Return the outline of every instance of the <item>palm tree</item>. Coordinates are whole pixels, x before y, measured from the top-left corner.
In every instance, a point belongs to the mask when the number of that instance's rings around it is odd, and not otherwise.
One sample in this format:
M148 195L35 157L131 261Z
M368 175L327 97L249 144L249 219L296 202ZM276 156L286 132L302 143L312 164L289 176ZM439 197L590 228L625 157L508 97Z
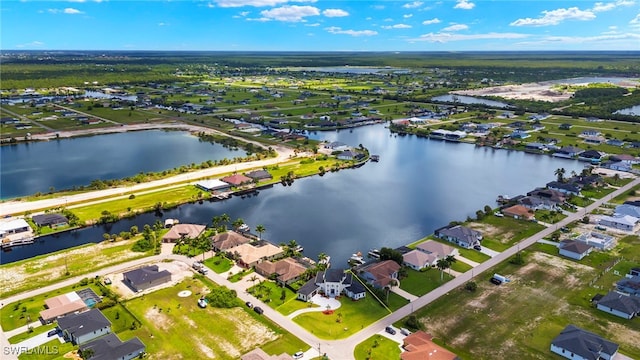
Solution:
M232 222L232 227L233 225L234 230L236 230L241 226L244 224L244 220L242 218L238 218Z
M442 258L438 260L436 264L437 268L440 269L441 273L441 281L443 281L443 278L444 270L450 267L450 265L446 259L447 258Z
M256 282L259 278L255 275L253 275L248 279L253 283L251 284L255 285L255 280Z
M399 284L397 280L393 278L385 288L387 290L386 293L386 302L388 305L389 299L388 301L389 295L390 291L391 293L392 288L398 285Z
M564 180L564 176L566 172L567 171L563 168L559 168L554 171L554 175L558 176L557 177L557 181L559 182L563 182Z
M449 270L451 269L451 265L456 262L457 262L457 260L454 255L449 255L444 259L447 261ZM450 275L450 270L449 273Z
M261 240L261 237L262 233L266 231L266 229L263 224L258 224L256 227L256 232L258 232L259 236L259 240Z
M227 229L227 225L230 221L231 220L229 215L225 213L224 213L220 216L220 220L224 225L225 232Z
M324 270L328 267L326 263L327 258L328 260L328 256L326 253L322 252L318 255L318 263L317 268L322 271L323 270Z
M201 234L196 238L195 242L198 249L203 251L202 255L203 257L203 263L204 261L206 252L211 250L212 244L211 246L211 241L208 237L203 234Z
M215 229L217 229L219 227L221 220L220 216L213 216L212 220L212 224Z

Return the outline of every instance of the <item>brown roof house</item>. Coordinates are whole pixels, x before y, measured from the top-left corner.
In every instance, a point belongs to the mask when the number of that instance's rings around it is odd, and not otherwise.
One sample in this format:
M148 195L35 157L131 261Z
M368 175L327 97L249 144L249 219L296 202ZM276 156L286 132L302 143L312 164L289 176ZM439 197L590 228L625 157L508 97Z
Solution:
M534 211L522 205L516 205L503 209L502 213L506 216L512 217L516 219L533 220L535 216Z
M572 240L567 240L561 242L559 246L559 254L566 257L576 260L580 260L587 256L591 252L593 247L583 242Z
M291 360L291 356L285 353L278 355L270 355L260 348L257 348L245 354L240 357L241 360Z
M168 270L159 271L159 267L156 265L150 265L123 273L123 282L137 292L171 281L171 274Z
M383 288L389 285L393 280L397 281L398 277L398 271L400 270L400 266L394 260L387 260L368 265L360 269L360 274L368 283L377 288Z
M72 292L61 295L45 300L45 305L46 309L40 312L40 316L45 323L49 323L58 318L66 315L85 311L89 309L85 302L82 299L76 292Z
M251 242L250 239L234 231L230 230L223 233L217 234L211 238L213 250L217 252L220 251L227 251L235 247Z
M233 186L240 186L246 184L252 183L253 179L241 174L235 174L222 178L221 180Z
M431 240L429 240L418 245L415 250L413 250L403 255L404 264L415 270L420 270L429 266L435 266L438 260L450 256L454 256L458 255L458 250L455 248L439 242Z
M254 245L246 243L238 246L230 250L238 261L238 264L247 268L250 268L257 265L259 262L267 260L272 260L283 255L284 253L283 249L270 243L262 240L258 245Z
M162 238L163 242L175 242L183 238L188 238L192 239L196 238L202 234L205 230L206 226L202 225L192 224L175 224Z
M276 276L276 281L281 285L288 285L298 280L307 269L306 267L291 258L286 258L275 262L269 261L264 261L255 265L256 272L266 277Z
M431 335L423 331L418 331L407 336L403 340L403 348L406 352L401 353L401 360L459 360L457 355L434 343Z

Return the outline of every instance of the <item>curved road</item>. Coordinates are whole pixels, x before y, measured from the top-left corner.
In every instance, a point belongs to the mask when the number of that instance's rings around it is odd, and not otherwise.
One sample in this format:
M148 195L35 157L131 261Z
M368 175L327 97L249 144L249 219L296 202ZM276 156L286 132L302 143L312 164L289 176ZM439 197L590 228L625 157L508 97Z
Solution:
M474 278L514 255L519 251L528 247L562 227L581 218L595 209L605 202L627 191L640 183L640 179L636 179L601 199L571 215L551 227L546 228L466 272L374 323L348 338L340 340L324 340L316 337L290 319L266 305L262 306L264 310L264 315L271 319L279 325L299 338L314 349L320 348L322 353L326 353L330 359L353 359L353 352L356 345L377 333L383 331L386 326L407 316ZM167 249L163 248L163 254L137 260L117 265L97 271L93 274L100 276L111 273L118 272L150 262L155 262L170 259L183 262L191 266L195 259L179 255L173 255L168 253ZM76 283L88 275L85 274L48 286L12 296L1 300L0 308L7 304ZM231 283L225 278L211 270L207 275L211 280L235 290L242 301L250 301L255 304L263 304L260 300L246 293L241 283ZM5 333L0 332L0 346L4 348L9 345Z

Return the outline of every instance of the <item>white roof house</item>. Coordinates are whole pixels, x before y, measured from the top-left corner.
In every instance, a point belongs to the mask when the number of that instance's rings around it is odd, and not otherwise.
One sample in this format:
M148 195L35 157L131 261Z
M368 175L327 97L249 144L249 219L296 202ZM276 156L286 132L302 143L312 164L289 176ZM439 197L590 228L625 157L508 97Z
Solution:
M213 179L209 180L197 181L196 186L200 188L208 191L212 191L226 189L230 188L229 184L218 179Z
M15 219L8 221L4 222L0 222L0 235L5 234L11 234L23 232L31 230L29 224L23 219Z

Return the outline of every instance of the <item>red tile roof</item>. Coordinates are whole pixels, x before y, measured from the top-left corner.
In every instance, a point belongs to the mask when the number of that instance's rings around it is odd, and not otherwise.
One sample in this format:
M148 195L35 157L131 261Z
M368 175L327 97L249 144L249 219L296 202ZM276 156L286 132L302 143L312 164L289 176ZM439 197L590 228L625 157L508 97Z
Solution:
M250 183L254 180L244 175L240 174L233 174L235 175L228 176L221 179L221 181L228 183L235 186L244 185L242 184Z

